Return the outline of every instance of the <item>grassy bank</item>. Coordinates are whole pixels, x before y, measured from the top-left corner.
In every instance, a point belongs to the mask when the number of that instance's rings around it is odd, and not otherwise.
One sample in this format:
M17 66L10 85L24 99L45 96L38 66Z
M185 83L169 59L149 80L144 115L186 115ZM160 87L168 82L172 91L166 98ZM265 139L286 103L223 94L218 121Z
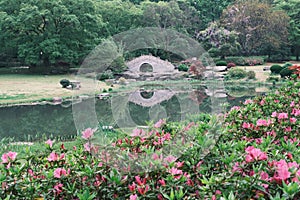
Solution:
M86 87L94 84L92 79L80 79L82 87L79 91L74 91L62 88L59 82L62 79L76 80L76 76L72 75L32 75L10 74L0 75L0 104L14 104L31 102L47 100L52 100L53 97L64 97L62 98L70 97L74 94L84 94L88 92L92 88ZM106 89L110 88L105 83L101 82L97 82L95 90Z

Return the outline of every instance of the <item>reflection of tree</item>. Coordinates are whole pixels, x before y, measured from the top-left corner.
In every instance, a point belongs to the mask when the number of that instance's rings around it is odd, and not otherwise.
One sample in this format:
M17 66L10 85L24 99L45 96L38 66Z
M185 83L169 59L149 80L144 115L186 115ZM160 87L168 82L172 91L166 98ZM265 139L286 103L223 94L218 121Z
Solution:
M209 96L207 96L204 89L200 89L196 90L190 93L189 98L190 96L190 100L191 99L199 105L203 103L204 99L205 99Z

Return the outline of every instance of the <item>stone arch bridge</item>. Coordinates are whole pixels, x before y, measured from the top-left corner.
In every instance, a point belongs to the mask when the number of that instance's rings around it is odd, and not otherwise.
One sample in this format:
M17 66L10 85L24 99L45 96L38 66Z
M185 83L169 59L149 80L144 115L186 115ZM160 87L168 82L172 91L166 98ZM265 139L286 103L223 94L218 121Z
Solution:
M151 72L156 73L173 72L175 68L174 65L167 61L163 60L160 59L160 58L149 55L143 55L130 61L126 63L127 66L130 72L140 73L141 71L141 66L144 64L151 64L153 71Z

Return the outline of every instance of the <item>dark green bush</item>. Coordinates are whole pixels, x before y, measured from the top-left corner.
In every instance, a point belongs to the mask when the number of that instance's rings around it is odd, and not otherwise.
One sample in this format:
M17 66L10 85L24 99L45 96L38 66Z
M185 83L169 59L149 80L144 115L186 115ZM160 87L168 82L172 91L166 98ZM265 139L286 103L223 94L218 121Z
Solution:
M108 91L105 89L103 89L102 92L105 93Z
M62 79L60 82L60 84L61 84L63 88L65 88L70 85L70 81L66 79Z
M272 65L270 69L271 73L277 74L281 73L279 72L284 68L280 66L281 65L275 64L273 65Z
M184 64L180 64L178 67L178 70L181 71L187 72L189 68L188 66Z
M248 79L255 79L256 75L254 71L250 71L247 73Z
M281 78L290 77L293 73L293 71L287 68L283 68L280 72L280 74Z
M236 79L242 79L246 77L247 77L247 72L245 70L238 68L231 68L225 76L225 78L224 76L225 80Z
M108 89L109 93L110 92L114 90L111 88Z
M293 64L289 62L286 62L283 66L283 68L287 68L291 66L293 66Z
M216 66L227 66L227 62L225 61L218 61L217 63L216 61Z

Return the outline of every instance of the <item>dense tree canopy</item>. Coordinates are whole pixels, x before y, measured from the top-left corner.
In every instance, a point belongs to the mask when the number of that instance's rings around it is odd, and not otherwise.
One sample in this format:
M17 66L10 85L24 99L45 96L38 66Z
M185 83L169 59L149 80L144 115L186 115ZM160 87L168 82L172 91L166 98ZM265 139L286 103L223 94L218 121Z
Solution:
M212 56L221 56L221 59L224 59L225 56L234 55L239 50L240 46L238 42L237 41L238 36L236 32L234 31L230 31L222 27L220 27L220 25L216 23L210 23L210 26L203 31L200 31L197 35L197 39L205 44L204 45L204 46Z
M284 10L290 17L290 32L289 30L290 35L289 39L292 46L292 50L295 55L296 55L297 59L298 60L299 60L300 50L300 1L298 0L289 0L283 1L277 0L276 3L277 7Z
M242 53L246 55L260 54L264 54L269 52L273 50L278 50L286 45L288 41L288 30L289 18L286 13L280 10L273 10L270 4L260 2L256 0L249 1L241 1L233 5L228 7L224 12L221 18L221 21L224 27L235 31L240 35L238 40L241 46Z
M143 27L156 27L173 29L194 38L198 38L203 44L205 48L211 52L213 56L221 56L234 55L239 44L241 48L241 53L245 55L259 54L264 55L274 55L288 53L287 47L291 47L292 53L299 58L300 48L300 2L296 0L252 0L248 1L238 0L162 0L131 0L127 1L119 0L59 0L55 1L45 0L17 0L13 1L5 0L0 0L0 66L6 66L1 63L17 61L30 66L57 66L62 63L79 65L85 56L104 39L114 35L131 29ZM215 37L198 37L210 30L215 30ZM152 52L154 51L143 49L142 52ZM216 26L220 21L220 27ZM158 48L154 53L159 52Z
M103 26L101 16L98 12L94 2L90 0L81 0L73 1L69 0L53 1L49 0L41 1L37 0L21 1L14 4L7 0L2 0L0 5L2 18L1 29L4 35L10 36L11 41L6 45L17 44L17 55L27 64L32 65L47 66L61 62L71 63L80 60L99 40L99 30Z

